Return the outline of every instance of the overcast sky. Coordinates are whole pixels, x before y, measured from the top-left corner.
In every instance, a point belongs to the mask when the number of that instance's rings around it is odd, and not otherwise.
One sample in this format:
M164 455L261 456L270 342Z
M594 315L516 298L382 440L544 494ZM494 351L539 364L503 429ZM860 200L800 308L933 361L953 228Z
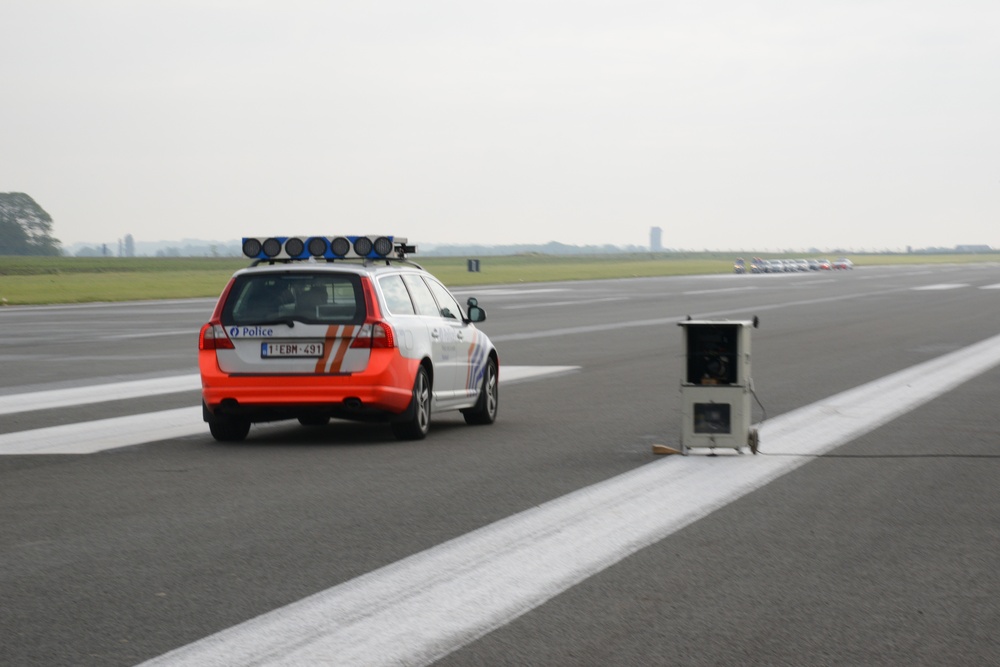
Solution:
M508 0L267 1L245 0L0 0L0 192L26 192L54 217L54 235L64 243L196 239L230 240L246 235L390 233L421 243L543 243L647 245L651 226L662 227L665 247L692 249L898 249L980 243L1000 248L1000 3L995 0L705 0L683 2L626 0Z

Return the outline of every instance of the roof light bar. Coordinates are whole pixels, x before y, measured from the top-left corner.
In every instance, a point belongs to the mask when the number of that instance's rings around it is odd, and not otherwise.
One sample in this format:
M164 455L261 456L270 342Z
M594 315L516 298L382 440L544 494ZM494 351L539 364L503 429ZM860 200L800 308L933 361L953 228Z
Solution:
M242 241L243 254L252 259L268 260L275 259L307 259L311 257L326 259L361 258L374 259L382 259L393 255L400 258L416 251L415 246L407 245L407 239L399 237L376 235L365 236L342 236L244 237Z

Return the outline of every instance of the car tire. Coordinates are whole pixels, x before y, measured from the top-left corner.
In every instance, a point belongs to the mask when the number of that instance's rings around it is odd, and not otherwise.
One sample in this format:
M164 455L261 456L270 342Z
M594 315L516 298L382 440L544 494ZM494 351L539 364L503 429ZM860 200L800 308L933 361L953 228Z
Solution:
M216 416L211 418L208 422L210 431L215 440L222 442L236 442L243 441L246 437L250 429L250 422L247 420L229 417Z
M483 373L483 381L479 397L474 407L462 411L465 421L469 424L478 425L493 424L497 416L499 395L498 390L498 379L497 364L494 359L489 358Z
M417 372L412 393L411 403L399 419L391 422L392 431L397 438L403 440L417 440L425 438L429 431L431 414L431 383L426 369L421 365Z

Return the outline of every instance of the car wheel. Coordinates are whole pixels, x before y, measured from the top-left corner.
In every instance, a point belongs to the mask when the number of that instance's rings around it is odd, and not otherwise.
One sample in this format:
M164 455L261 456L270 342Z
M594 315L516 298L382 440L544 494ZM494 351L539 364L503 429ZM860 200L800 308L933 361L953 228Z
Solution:
M250 422L246 420L237 418L216 416L210 419L208 423L210 431L215 440L222 442L237 442L245 439L250 429Z
M484 370L483 381L477 404L472 408L462 411L465 421L469 424L492 424L496 419L498 408L498 375L496 361L490 358Z
M397 438L407 440L416 440L423 439L429 431L431 414L431 384L426 369L421 366L418 369L413 388L411 403L400 419L391 423L392 431Z

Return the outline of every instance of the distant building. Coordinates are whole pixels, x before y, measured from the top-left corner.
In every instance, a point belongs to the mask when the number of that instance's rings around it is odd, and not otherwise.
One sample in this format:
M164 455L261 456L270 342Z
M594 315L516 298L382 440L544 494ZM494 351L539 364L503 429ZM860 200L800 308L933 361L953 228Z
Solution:
M991 247L987 245L958 245L956 248L956 252L963 253L987 253L992 252Z
M652 227L650 231L650 250L653 252L658 252L663 250L662 241L662 229L659 227Z

